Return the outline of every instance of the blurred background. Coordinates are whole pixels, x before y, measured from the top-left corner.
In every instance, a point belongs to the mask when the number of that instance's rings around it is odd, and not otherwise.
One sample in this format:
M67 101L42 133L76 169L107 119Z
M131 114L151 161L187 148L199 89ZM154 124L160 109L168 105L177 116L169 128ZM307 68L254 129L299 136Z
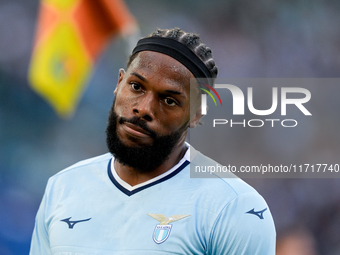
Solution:
M113 93L117 80L119 67L126 67L129 45L123 38L116 38L109 43L97 61L86 90L73 117L66 120L58 117L50 106L28 86L27 75L33 44L39 4L39 0L0 0L0 255L15 255L28 254L35 216L43 194L48 178L59 171L80 160L106 153L105 132L107 116L113 100ZM226 78L338 78L340 74L340 0L230 0L226 1L218 0L166 0L162 1L150 0L138 1L126 0L126 4L138 22L141 36L145 36L158 28L179 27L186 31L196 32L212 50L219 69L219 77ZM254 186L269 204L276 224L278 241L278 255L340 255L340 179L248 179L249 183ZM333 87L331 91L324 90L325 104L329 95L332 99L328 109L334 113L335 121L328 123L327 118L314 121L324 123L300 141L298 149L292 148L289 143L291 139L282 138L275 147L269 137L247 128L228 138L230 151L247 153L247 157L266 156L270 150L278 155L293 154L299 151L307 151L306 160L314 157L338 159L339 136L338 132L340 101L336 97L340 92L340 87ZM317 136L318 140L311 144L308 140ZM327 147L328 141L332 141L334 148ZM320 105L311 105L316 112ZM226 159L232 156L225 152Z

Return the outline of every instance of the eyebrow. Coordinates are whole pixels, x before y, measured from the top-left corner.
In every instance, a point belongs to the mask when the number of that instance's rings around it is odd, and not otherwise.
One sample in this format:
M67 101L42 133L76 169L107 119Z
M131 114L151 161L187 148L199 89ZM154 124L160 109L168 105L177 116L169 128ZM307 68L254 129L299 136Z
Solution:
M187 97L181 92L176 90L165 90L166 93L174 94L179 95L185 98ZM133 75L135 76L144 82L148 81L147 80L146 78L138 73L134 72L133 72L129 75Z
M165 92L172 94L180 95L181 96L185 98L187 97L181 92L176 90L165 90Z
M144 82L146 82L147 81L145 77L135 72L133 72L129 75L133 75L137 77Z

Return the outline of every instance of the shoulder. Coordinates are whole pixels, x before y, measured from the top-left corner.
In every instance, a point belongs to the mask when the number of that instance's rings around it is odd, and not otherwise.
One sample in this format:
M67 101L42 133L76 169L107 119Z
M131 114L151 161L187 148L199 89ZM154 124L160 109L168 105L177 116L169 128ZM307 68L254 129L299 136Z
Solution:
M109 153L107 153L102 155L86 159L78 162L68 167L54 175L50 178L56 178L63 175L71 174L74 172L88 168L95 167L95 165L101 164L109 161L112 157L113 156Z
M208 204L210 212L213 212L213 225L210 234L208 249L213 254L225 254L225 252L233 254L275 254L275 237L276 239L275 227L269 207L263 197L252 187L241 179L231 173L227 178L221 178L215 173L211 174L209 173L198 178L190 178L201 187L202 196L206 197L203 203ZM191 172L194 171L196 166L215 166L220 165L215 161L195 150L191 162ZM202 203L201 206L206 206ZM220 250L221 246L224 249Z
M223 197L223 201L228 202L238 197L249 197L247 196L256 197L262 199L261 195L252 187L244 181L232 173L228 173L223 175L224 178L220 177L217 172L212 173L210 172L203 172L198 173L199 169L200 170L206 171L212 167L216 169L219 167L223 167L219 163L197 151L193 148L191 157L190 168L190 175L192 179L196 182L198 182L201 187L206 189L206 192L212 193L219 196L216 197Z
M254 220L253 217L260 219L264 216L272 225L272 217L268 206L264 198L251 186L241 179L231 173L230 173L229 178L222 178L215 174L210 174L204 175L200 178L191 178L191 182L194 183L197 188L200 198L198 204L201 208L209 208L209 211L215 215L216 219L223 218L221 219L231 218L235 219L241 217L244 222L243 216L248 219L251 216L250 220ZM191 161L190 172L195 171L195 167L198 165L203 166L219 165L217 162L197 151L195 151Z
M91 182L91 179L94 180L99 177L106 173L108 164L112 156L110 153L107 153L102 155L80 161L68 167L49 178L47 186L47 190L53 188L53 189L70 184L72 186L76 186L78 183L83 184Z

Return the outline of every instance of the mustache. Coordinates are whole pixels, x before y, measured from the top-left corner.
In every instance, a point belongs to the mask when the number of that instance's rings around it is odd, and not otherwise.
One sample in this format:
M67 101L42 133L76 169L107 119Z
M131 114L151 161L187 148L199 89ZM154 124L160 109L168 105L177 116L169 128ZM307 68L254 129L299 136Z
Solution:
M141 128L149 133L152 138L157 138L158 136L158 135L154 130L150 129L145 121L141 119L137 116L135 116L129 119L124 117L119 117L118 121L120 125L121 124L124 124L122 123L127 122L135 125Z

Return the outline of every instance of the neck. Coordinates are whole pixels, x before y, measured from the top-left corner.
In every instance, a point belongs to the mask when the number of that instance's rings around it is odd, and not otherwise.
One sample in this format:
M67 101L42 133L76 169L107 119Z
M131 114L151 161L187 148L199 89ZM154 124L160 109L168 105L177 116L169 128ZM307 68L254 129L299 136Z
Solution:
M132 186L145 182L162 174L166 172L178 163L184 156L187 149L184 142L183 138L174 148L168 158L161 165L149 172L145 173L141 173L137 170L131 167L122 164L116 160L114 163L115 170L121 179L127 183Z

